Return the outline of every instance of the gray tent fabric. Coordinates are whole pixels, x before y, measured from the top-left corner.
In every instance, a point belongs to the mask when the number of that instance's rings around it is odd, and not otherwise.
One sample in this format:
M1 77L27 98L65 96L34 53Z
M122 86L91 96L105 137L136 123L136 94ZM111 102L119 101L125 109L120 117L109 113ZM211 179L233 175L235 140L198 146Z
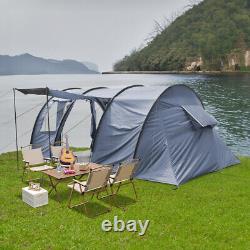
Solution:
M49 157L50 152L49 151L49 136L50 138L50 144L53 145L55 144L56 132L59 127L64 114L67 109L68 105L68 101L55 101L51 99L48 104L49 110L51 110L53 106L56 106L56 115L55 113L56 118L56 122L54 130L50 131L48 131L47 124L47 106L45 105L40 112L38 116L34 125L34 126L30 143L31 143L32 147L35 148L42 147L43 154L45 157Z
M209 126L214 127L218 124L217 120L206 112L201 106L195 105L183 105L182 108L186 111L193 121L196 128L205 127Z
M117 96L113 101L109 108L105 113L100 123L94 145L91 159L93 162L97 162L105 164L117 164L122 161L128 160L133 158L134 153L138 137L141 131L143 123L156 98L160 95L164 88L161 87L157 88L150 88L134 87L136 88L131 88ZM138 96L140 96L140 101L138 101Z
M72 91L63 91L47 89L46 91L52 98L49 102L49 107L55 105L55 98L59 99L57 103L57 124L55 130L51 131L52 142L61 134L62 128L76 100L89 100L92 115L91 124L92 149L91 161L103 164L113 164L115 169L120 162L137 158L141 161L135 174L136 178L175 185L180 185L196 177L239 163L239 161L221 139L218 134L217 127L218 121L206 111L200 98L191 88L185 85L180 85L149 87L136 85L128 87L112 89L106 88L97 88L83 94L82 90ZM47 111L45 107L39 113L33 133L33 141L43 143L44 147L49 146L44 141L48 136L48 131L41 131L41 125L44 121ZM104 111L98 125L96 121L96 114L95 107L96 103L102 107ZM42 94L43 90L23 90L23 93Z
M149 87L143 89L135 88L125 92L115 98L110 106L105 112L96 137L91 160L95 162L106 164L114 164L134 158L140 158L141 161L136 172L136 178L177 185L182 184L195 177L208 173L220 170L222 168L239 163L239 161L219 138L214 128L217 123L216 119L207 113L204 108L202 102L195 92L185 85L174 85L167 89L158 87L156 90Z
M157 109L162 111L160 115L155 115L154 111L149 119L154 124L159 124L158 131L151 134L152 140L147 144L152 145L153 151L150 146L146 155L142 143L138 147L137 157L147 158L144 161L144 166L141 164L137 172L137 177L145 180L144 171L145 168L157 168L156 175L152 175L155 181L157 181L163 177L161 176L166 176L163 182L178 185L185 182L190 179L203 174L204 173L215 171L217 167L215 155L211 148L213 141L212 129L197 130L193 128L192 122L185 113L181 107L174 107L174 106L166 108L166 104L160 102L156 107ZM167 162L161 162L161 165L156 161L154 156L155 152L162 152L159 150L163 147L167 149L161 153L165 155L167 150L169 158ZM172 169L172 175L170 180L166 174ZM147 137L147 127L145 127L143 138ZM159 133L162 141L160 145L157 137ZM147 163L149 159L151 163Z
M206 111L202 108L201 103L198 109L196 104L193 107L191 117L183 108L183 101L181 101L182 106L169 104L168 93L162 95L157 102L153 110L151 110L148 120L143 132L135 157L144 158L136 174L137 178L146 179L177 185L183 184L191 179L209 172L213 172L225 167L239 163L238 160L219 138L215 130L212 126L207 126L203 123L202 129L196 129L193 125L194 116L200 122L202 117L208 118L210 115L204 115ZM205 118L206 125L210 125L214 123L215 119L213 118L209 120ZM156 152L162 152L161 157L155 156ZM168 158L165 161L157 162L164 157ZM154 169L155 174L151 174L151 169ZM156 137L161 137L161 142L158 138ZM151 145L146 147L145 152L145 145ZM164 152L161 148L165 148Z

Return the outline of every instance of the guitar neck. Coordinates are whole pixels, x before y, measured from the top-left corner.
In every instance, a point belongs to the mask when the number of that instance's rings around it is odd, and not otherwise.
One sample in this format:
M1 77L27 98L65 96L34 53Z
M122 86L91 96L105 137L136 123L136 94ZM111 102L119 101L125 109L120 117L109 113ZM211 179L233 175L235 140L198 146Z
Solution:
M66 150L69 151L69 148L68 137L66 137Z

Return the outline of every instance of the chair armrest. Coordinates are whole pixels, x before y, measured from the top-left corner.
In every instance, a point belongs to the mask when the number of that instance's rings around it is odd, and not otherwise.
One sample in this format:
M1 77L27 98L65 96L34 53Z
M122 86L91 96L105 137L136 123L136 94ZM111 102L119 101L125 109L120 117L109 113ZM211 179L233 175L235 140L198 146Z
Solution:
M29 144L25 146L21 146L21 149L29 147L32 147L32 144Z
M59 159L59 157L52 156L51 159L51 160L58 161Z
M115 178L117 174L117 172L115 173L110 175L109 178L114 179L115 179Z
M47 162L50 162L51 160L51 158L46 157L43 159Z
M87 186L83 184L79 181L75 179L73 179L73 182L76 183L80 184L82 186L87 187Z
M23 160L24 166L26 168L30 168L30 163L27 161Z
M40 147L42 145L36 144L29 144L25 146L21 146L21 149L29 147L32 148L34 146Z

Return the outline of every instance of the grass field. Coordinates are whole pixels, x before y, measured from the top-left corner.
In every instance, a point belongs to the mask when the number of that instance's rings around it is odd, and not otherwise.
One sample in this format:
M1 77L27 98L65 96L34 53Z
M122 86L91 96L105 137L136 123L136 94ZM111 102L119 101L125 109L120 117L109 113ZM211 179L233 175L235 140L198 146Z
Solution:
M125 212L116 207L109 213L92 218L87 216L81 208L71 210L67 208L68 191L65 185L61 185L59 189L62 196L62 203L58 202L53 195L49 197L49 205L34 209L22 202L21 197L21 188L25 186L21 181L21 172L16 170L14 153L0 154L1 173L0 178L0 249L250 249L250 158L241 158L241 164L216 173L209 174L191 181L175 190L169 185L137 180L135 184L138 192L139 200L135 203L133 199L133 193L130 186L121 189L121 194L117 199L121 206L130 203ZM150 220L150 224L145 235L140 237L138 233L124 232L102 232L101 227L102 221L106 219L113 221L115 215L126 221L130 219L140 220ZM101 202L95 200L87 207L92 211L93 215L108 206L107 201Z

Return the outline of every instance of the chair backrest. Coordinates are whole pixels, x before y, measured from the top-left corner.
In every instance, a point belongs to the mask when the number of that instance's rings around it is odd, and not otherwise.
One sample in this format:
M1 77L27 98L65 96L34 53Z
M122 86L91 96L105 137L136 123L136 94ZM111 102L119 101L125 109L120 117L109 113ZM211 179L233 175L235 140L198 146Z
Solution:
M95 170L94 170L90 172L86 183L87 189L87 191L94 190L103 187L107 185L110 174L111 174L112 168L110 167L105 166L105 167Z
M24 161L28 162L31 165L41 164L44 163L44 160L41 148L31 149L27 149L23 148L22 151L22 153Z
M52 157L56 158L60 158L63 146L51 146L51 149Z
M121 163L114 178L114 183L116 182L120 182L132 179L135 171L140 160L134 159L133 160L129 162Z

